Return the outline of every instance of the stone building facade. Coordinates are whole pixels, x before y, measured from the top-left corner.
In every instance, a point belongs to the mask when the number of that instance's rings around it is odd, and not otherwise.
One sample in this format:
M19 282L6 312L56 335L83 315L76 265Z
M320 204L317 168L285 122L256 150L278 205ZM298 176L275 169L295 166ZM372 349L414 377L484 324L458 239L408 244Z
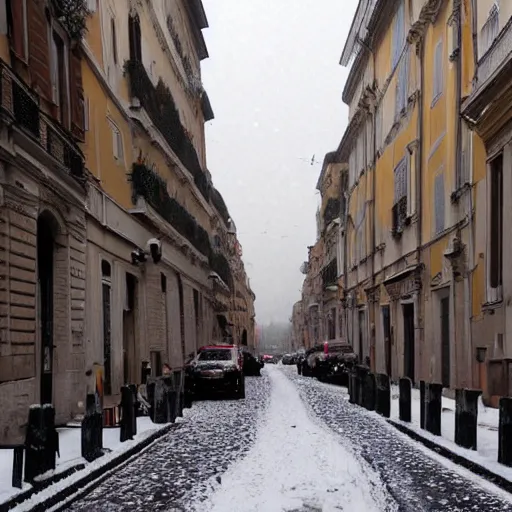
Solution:
M233 261L236 231L226 246L216 244L216 231L223 225L227 234L232 221L220 193L214 187L206 162L204 123L214 116L201 80L200 62L209 55L201 32L209 25L201 1L74 0L74 7L84 7L81 23L70 24L59 0L0 0L1 105L0 120L0 268L2 300L0 304L0 404L4 413L0 421L0 444L21 441L30 403L54 403L58 425L83 415L88 370L103 368L105 409L119 402L120 387L126 383L141 384L143 366L150 365L153 375L159 375L165 362L181 377L184 361L202 345L222 341L220 315L226 313L217 300L219 287L228 296L227 311L240 334L233 338L236 343L254 344L254 298L239 253Z

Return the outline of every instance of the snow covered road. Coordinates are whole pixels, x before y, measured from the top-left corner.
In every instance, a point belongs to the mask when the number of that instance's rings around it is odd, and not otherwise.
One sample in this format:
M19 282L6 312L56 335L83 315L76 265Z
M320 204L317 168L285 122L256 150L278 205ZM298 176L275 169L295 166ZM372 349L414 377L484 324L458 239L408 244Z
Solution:
M377 415L349 403L346 389L323 384L313 379L298 376L294 367L268 365L260 378L246 379L246 400L196 402L184 422L133 461L122 467L81 500L72 504L68 510L114 512L120 511L245 512L467 512L471 511L500 512L512 511L512 497L483 480L437 456L398 432Z
M222 486L212 497L209 503L201 503L196 510L209 510L213 512L264 512L299 511L355 511L382 512L395 509L377 474L363 462L364 467L341 445L336 435L312 419L309 415L293 384L278 368L270 366L268 370L272 385L270 406L258 434L256 442L246 457L231 467L222 479Z

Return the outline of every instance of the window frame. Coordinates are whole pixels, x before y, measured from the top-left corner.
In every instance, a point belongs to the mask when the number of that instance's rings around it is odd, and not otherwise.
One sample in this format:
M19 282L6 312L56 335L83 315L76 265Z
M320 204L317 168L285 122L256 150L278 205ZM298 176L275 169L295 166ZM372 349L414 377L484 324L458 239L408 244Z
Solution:
M431 108L435 106L443 94L444 84L444 48L443 37L437 41L434 51L433 68L433 84L432 95Z
M442 166L435 175L434 178L433 191L434 189L433 200L433 209L434 215L433 230L433 234L435 238L444 232L446 228L446 197L445 176L444 169ZM437 195L439 194L438 184L442 182L442 191L441 196ZM440 205L438 203L438 199L442 201L442 217L439 213L440 209ZM442 219L442 228L440 224L438 227L438 219Z

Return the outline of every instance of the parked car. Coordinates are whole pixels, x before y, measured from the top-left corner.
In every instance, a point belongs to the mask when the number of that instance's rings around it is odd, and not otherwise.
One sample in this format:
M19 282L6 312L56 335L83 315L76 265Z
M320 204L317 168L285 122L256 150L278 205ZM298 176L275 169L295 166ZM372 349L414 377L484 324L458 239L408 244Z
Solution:
M209 393L226 393L230 396L236 399L241 399L245 398L245 381L243 369L243 357L235 345L213 345L200 348L194 359L187 366L187 377L190 394L195 397Z
M261 370L265 364L256 359L249 351L242 351L243 359L243 372L245 376L261 376Z
M317 353L314 367L313 374L318 380L335 384L348 384L348 374L350 370L357 361L357 356L354 352L352 346L345 342L333 342L326 344L322 352Z
M278 360L275 356L269 355L263 355L263 359L265 363L276 364L277 364Z
M304 358L302 362L302 376L313 377L314 368L316 364L316 356L323 351L323 345L317 345L307 350L304 354Z
M291 365L295 364L295 358L293 354L285 354L282 359L282 364L285 365Z

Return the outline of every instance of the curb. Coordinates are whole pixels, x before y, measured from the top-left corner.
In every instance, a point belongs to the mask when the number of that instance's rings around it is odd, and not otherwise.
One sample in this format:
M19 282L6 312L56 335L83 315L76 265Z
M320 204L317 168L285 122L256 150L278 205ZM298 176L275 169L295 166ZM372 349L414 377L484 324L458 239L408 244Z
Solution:
M31 509L31 512L43 512L59 504L74 494L78 494L70 502L66 503L66 508L71 503L79 499L84 495L89 493L92 489L84 489L87 485L93 482L106 473L117 468L133 456L139 453L155 441L167 434L173 429L181 424L170 424L155 432L139 443L115 457L71 484L65 487L46 499L40 502ZM64 479L85 468L87 464L80 464L42 482L38 486L31 489L12 498L6 502L0 504L0 512L6 512L26 501L55 483Z
M512 493L512 482L477 463L457 454L449 449L436 443L433 441L424 437L408 427L393 420L387 419L388 423L398 430L431 450L448 459L456 464L489 481L509 493Z

